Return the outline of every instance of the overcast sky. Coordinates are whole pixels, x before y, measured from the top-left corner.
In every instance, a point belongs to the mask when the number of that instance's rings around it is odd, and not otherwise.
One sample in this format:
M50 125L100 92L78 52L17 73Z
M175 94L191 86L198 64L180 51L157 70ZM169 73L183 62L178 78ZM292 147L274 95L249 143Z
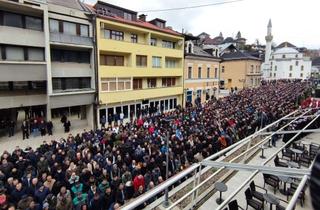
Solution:
M289 41L299 47L306 46L304 47L320 49L320 35L319 16L320 0L243 0L243 1L227 4L200 8L175 11L159 12L147 12L148 20L157 17L167 20L167 25L172 27L176 30L181 32L182 28L196 36L202 32L206 32L213 37L217 36L221 31L225 37L234 36L240 30L243 37L247 39L247 43L253 43L255 39L259 39L261 43L265 43L265 38L269 18L272 18L274 42L278 44L285 41ZM225 1L223 0L103 0L103 1L136 11L140 11L154 9L161 9L199 5ZM84 0L88 3L94 4L97 0Z

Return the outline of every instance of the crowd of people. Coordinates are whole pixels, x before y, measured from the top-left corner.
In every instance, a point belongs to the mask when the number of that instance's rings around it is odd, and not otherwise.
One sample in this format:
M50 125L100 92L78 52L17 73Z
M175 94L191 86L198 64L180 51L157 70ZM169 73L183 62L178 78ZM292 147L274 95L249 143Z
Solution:
M117 209L131 199L137 197L165 181L167 163L169 167L169 177L188 167L193 163L201 160L253 133L257 129L291 112L297 108L296 99L310 87L307 82L293 81L295 82L279 81L265 84L258 88L241 90L234 93L227 97L216 100L211 100L197 106L190 106L183 109L179 107L172 112L147 114L129 123L115 123L94 131L84 131L76 136L70 135L65 139L61 139L45 142L38 148L29 147L24 150L18 147L11 153L6 151L1 155L0 176L0 209L16 209L37 210L41 209L74 210L80 210L90 209L94 210ZM158 197L155 197L138 207L140 210ZM169 162L166 163L166 151L169 151ZM166 141L169 141L169 148L166 147Z

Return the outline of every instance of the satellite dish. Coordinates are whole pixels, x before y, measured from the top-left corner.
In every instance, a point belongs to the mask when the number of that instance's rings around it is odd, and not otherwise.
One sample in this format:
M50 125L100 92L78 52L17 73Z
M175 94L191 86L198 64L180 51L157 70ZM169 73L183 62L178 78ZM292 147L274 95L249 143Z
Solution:
M183 41L181 40L180 41L179 39L178 44L180 47L183 43Z

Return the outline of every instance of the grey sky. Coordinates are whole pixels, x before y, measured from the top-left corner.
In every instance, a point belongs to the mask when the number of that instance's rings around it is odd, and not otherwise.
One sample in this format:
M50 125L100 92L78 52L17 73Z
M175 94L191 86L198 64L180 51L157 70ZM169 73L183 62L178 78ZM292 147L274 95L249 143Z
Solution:
M208 33L213 37L218 35L220 31L223 33L224 37L233 36L240 30L243 37L248 39L247 43L252 43L255 39L259 39L261 43L265 43L266 28L269 18L272 18L274 42L278 44L284 41L288 41L300 47L305 46L305 47L319 49L320 47L320 27L318 26L319 16L318 11L320 7L320 0L244 0L244 1L228 4L200 8L175 11L146 13L149 19L157 17L167 20L167 25L172 26L175 30L180 31L183 29L196 35L204 31ZM106 2L137 11L189 6L219 2L224 0L103 0ZM94 4L96 0L84 0L88 3Z

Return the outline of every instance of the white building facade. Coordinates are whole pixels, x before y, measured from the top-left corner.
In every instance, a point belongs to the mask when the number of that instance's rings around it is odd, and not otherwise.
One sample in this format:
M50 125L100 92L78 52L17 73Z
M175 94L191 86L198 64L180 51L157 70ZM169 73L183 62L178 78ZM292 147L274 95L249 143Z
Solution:
M271 46L273 38L272 33L272 25L270 20L268 24L268 30L266 38L266 44L265 61L262 65L263 73L263 79L266 80L292 79L306 79L310 78L311 74L311 60L309 57L305 57L303 54L293 47L289 47L285 42L285 45L281 44L279 49L279 47L274 50L272 50Z

